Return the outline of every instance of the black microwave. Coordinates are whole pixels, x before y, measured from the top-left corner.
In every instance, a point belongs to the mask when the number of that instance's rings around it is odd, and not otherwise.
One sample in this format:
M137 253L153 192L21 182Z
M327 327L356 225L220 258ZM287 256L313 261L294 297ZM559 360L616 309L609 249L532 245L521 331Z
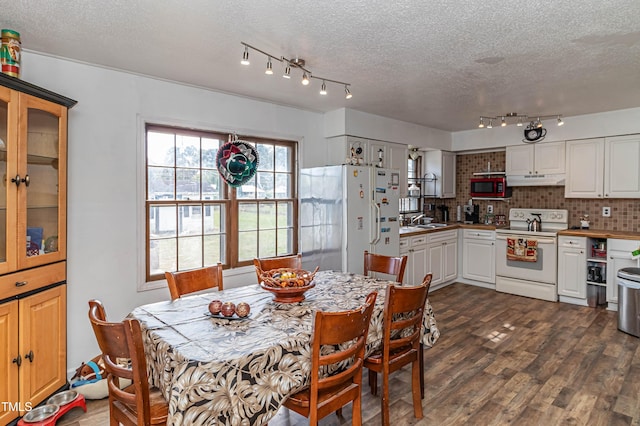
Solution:
M504 198L511 196L511 189L507 187L506 177L502 176L500 177L477 177L471 178L471 182L470 197L476 197Z

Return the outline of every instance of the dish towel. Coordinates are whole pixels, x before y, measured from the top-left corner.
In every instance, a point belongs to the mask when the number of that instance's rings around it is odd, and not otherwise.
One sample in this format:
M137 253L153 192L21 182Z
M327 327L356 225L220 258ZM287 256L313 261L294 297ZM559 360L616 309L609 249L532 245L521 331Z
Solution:
M508 261L509 260L531 262L537 262L537 240L524 238L507 238L507 247L506 256Z

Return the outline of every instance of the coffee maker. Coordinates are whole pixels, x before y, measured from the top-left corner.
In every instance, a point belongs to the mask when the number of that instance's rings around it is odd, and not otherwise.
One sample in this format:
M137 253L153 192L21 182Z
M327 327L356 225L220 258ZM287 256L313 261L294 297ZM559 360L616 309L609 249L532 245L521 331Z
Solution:
M479 223L479 205L477 204L468 204L464 206L465 218L464 224L465 223L471 224L478 223Z
M442 218L442 222L447 223L449 222L449 210L448 206L444 205L441 205L437 208L443 213L441 214Z

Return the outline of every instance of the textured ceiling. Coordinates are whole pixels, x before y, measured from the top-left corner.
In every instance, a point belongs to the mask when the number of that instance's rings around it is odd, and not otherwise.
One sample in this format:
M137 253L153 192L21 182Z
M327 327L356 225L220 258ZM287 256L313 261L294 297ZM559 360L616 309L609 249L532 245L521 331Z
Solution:
M316 111L327 111L345 107L450 131L476 128L479 115L502 115L511 112L544 115L563 113L564 117L640 106L640 0L509 1L397 0L318 1L314 0L240 0L232 1L190 0L55 0L0 0L0 26L21 32L22 49L100 65ZM292 70L292 80L281 79L282 65L274 61L274 76L265 76L266 57L250 50L251 66L239 65L243 50L241 40L278 57L302 57L314 75L350 83L353 99L344 99L344 87L328 83L328 96L319 96L320 81L314 80L308 87L301 86L299 70Z

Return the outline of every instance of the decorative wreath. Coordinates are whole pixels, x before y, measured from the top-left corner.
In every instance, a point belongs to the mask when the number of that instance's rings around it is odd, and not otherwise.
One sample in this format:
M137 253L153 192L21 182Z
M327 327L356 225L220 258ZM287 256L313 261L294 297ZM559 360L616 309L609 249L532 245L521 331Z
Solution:
M257 151L249 142L238 140L224 143L218 150L216 157L216 164L220 175L231 187L238 187L246 183L255 175L259 160Z

